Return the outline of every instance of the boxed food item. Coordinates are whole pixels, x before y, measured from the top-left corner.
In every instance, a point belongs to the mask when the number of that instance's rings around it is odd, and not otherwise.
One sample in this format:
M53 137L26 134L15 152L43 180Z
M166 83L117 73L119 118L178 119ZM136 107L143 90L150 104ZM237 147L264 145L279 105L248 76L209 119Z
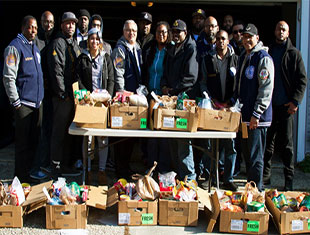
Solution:
M1 186L0 211L0 227L14 227L19 228L23 227L23 216L28 214L46 205L46 198L42 190L43 187L50 187L53 181L51 181L37 185L32 187L28 184L20 184L19 180L15 177L11 186L5 185L0 182ZM22 193L25 195L20 196L20 189L17 188L22 188Z
M84 229L86 228L88 212L87 206L90 206L101 209L106 209L107 203L107 186L101 186L97 187L93 186L79 186L74 182L67 185L64 178L58 178L58 181L54 182L53 187L48 194L46 190L48 200L48 204L46 206L46 229Z
M299 192L278 192L275 188L270 190L266 190L266 205L272 216L272 218L280 234L303 234L310 233L310 198L309 193Z
M110 107L110 112L109 127L116 129L131 129L135 130L140 129L146 129L147 127L148 109L148 105L146 97L142 94L138 95L139 94L133 94L133 92L124 91L122 92L117 92L115 97L113 98L113 102Z
M107 91L98 89L94 90L91 94L85 90L79 90L78 81L71 86L73 86L73 90L75 97L74 96L75 102L75 115L73 121L78 127L107 129L108 109L108 101L111 97Z

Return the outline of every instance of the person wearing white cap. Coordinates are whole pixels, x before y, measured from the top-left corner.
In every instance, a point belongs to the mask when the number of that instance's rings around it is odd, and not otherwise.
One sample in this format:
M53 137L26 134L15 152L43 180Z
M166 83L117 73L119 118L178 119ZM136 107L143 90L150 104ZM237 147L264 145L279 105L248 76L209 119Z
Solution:
M47 58L50 81L54 111L53 120L53 126L51 142L51 155L53 171L53 177L57 178L59 175L66 176L76 176L80 174L80 172L74 170L70 165L72 160L73 150L73 141L77 141L76 137L70 136L68 133L68 129L74 117L74 106L72 85L74 81L74 68L75 61L80 54L80 50L76 42L73 38L78 20L73 12L65 12L62 17L61 26L61 31L52 43L47 53ZM81 148L79 145L75 148Z
M87 49L84 49L81 54L78 58L76 68L76 80L78 80L80 89L86 89L91 92L96 89L106 89L112 97L113 93L114 87L114 74L113 65L110 57L108 53L103 50L102 47L100 35L100 31L96 28L93 28L88 31ZM96 137L98 143L99 151L99 161L98 184L101 185L107 185L107 180L105 172L105 168L108 154L108 148L104 148L104 145L108 143L108 138ZM91 184L91 162L89 157L88 164L88 183ZM91 146L92 136L89 136L88 146Z

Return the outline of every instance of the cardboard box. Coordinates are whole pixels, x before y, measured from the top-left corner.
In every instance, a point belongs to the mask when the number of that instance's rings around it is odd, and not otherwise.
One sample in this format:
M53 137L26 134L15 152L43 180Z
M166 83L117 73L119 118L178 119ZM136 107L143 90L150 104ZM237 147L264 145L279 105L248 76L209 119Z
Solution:
M106 209L107 205L107 197L108 190L107 186L101 186L97 187L93 186L88 186L89 190L88 199L85 204L73 205L46 205L46 229L85 229L87 222L88 210L87 206L90 206L101 209Z
M127 106L111 105L110 108L110 115L109 126L113 129L130 129L135 130L142 129L146 129L147 127L148 108L147 107L137 106Z
M224 111L218 110L204 109L198 108L199 117L199 121L198 128L202 130L211 130L224 131L237 132L239 127L240 122L241 114L237 112Z
M75 125L79 127L92 128L96 128L105 129L107 128L108 108L106 107L97 107L82 105L79 104L77 100L75 100L75 115L73 121L77 124ZM79 82L77 82L72 85L73 89L73 92L77 90L79 90L78 83Z
M155 129L166 130L186 131L191 132L195 132L197 131L198 121L198 113L196 108L192 107L190 111L178 110L164 109L160 107L153 111L154 115L153 119L154 121L154 125L153 125Z
M46 205L46 201L47 201L46 197L42 191L43 187L49 188L52 184L52 180L32 187L30 192L27 198L24 203L20 206L11 206L13 205L0 206L0 227L12 227L19 228L23 227L23 215L29 214L33 211L38 209Z
M310 211L300 212L282 212L277 208L275 206L270 198L266 196L266 205L268 209L272 216L272 218L280 234L303 234L310 233L310 220L309 222L310 215ZM300 194L303 192L284 192L283 194L288 198L294 197L295 198Z

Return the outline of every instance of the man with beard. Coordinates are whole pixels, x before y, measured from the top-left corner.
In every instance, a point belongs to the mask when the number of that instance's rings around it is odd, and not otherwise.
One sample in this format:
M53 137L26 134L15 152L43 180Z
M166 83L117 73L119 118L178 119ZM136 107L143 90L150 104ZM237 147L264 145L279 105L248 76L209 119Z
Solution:
M88 28L90 17L90 13L85 9L80 9L79 11L77 28L76 33L74 37L76 40L79 46L82 41L87 41L88 35Z
M232 38L232 30L233 22L234 24L233 18L232 16L228 14L229 15L225 15L223 20L223 24L222 28L227 32L229 36L229 40L233 39Z
M192 29L191 34L190 34L193 40L197 41L197 40L199 36L203 30L204 26L204 22L206 18L205 11L201 9L197 9L192 15Z
M302 101L307 84L307 76L301 54L293 45L289 37L289 26L284 20L277 23L275 30L275 34L276 40L270 47L269 51L274 61L275 67L275 79L274 90L272 99L273 115L272 123L267 132L267 137L266 150L264 156L264 184L270 184L271 170L271 161L274 151L280 151L279 155L283 162L284 166L284 170L285 182L284 191L293 191L294 163L294 150L293 137L294 115L298 111L298 106Z
M197 94L193 94L193 87L197 80L198 72L198 64L196 58L196 46L195 42L188 34L186 23L179 19L172 24L172 39L174 43L167 46L167 56L164 65L164 71L161 83L162 93L165 95L178 95L179 93L186 92L191 99L195 99ZM193 156L192 146L190 146L191 140L172 139L170 143L172 154L175 158L179 178L182 179L187 175L189 180L196 179ZM188 142L185 145L183 141Z
M151 33L150 33L152 22L152 16L150 13L146 12L141 12L141 13L138 19L138 36L137 41L140 46L140 47L143 51L145 47L147 47L151 40L152 41L154 37L155 36Z
M236 55L240 56L244 49L242 42L242 33L244 28L244 24L242 21L236 20L238 21L235 21L232 27L232 39L230 40L230 44L233 48L236 54Z
M74 72L75 61L80 54L80 51L76 41L73 37L78 20L72 12L65 12L62 17L61 30L58 35L54 40L48 50L47 61L48 59L48 67L51 85L53 106L53 125L51 143L51 153L53 172L53 177L57 179L58 176L76 176L81 173L72 168L71 168L73 149L79 147L81 151L81 146L73 146L74 137L68 134L68 129L74 117L74 106L72 85L75 79Z
M197 41L197 57L199 61L200 61L203 56L207 54L210 50L215 48L216 34L219 30L219 27L217 21L213 16L209 16L205 21L204 28L204 30L200 35Z

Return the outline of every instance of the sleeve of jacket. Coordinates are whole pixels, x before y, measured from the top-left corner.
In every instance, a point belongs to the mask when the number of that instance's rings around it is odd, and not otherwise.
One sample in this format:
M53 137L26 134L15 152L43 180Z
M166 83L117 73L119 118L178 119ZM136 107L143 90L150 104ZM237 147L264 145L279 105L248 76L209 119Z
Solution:
M273 92L274 82L274 65L272 59L268 57L264 57L259 61L258 68L258 72L257 77L259 85L258 89L258 93L254 107L253 113L252 115L258 119L260 119L260 117L263 113L269 106L270 105Z
M116 46L112 52L111 57L111 58L113 62L114 72L115 91L123 91L125 88L125 81L124 77L125 71L125 53L121 47L117 46L117 48Z
M13 106L16 107L20 105L20 101L19 96L16 85L16 82L19 65L20 60L20 56L17 50L14 46L8 46L5 50L4 55L4 59L5 59L4 63L3 72L3 83L8 97Z
M202 57L201 61L199 67L200 65L198 80L199 78L200 90L202 95L205 90L208 94L210 98L210 94L207 88L207 75L208 73L206 65L206 61L207 59L205 55L204 57Z
M114 71L113 64L111 58L108 54L105 54L106 59L107 63L108 74L107 89L107 90L111 96L113 96L114 88Z
M48 57L49 59L48 63L50 79L51 79L52 88L55 94L57 94L60 98L65 97L69 94L65 94L64 74L66 58L65 57L66 47L66 43L62 40L57 40L57 39L53 41Z
M78 81L79 87L81 89L86 89L86 88L83 83L83 65L82 61L83 59L83 55L81 54L78 58L76 64L75 72L76 70L75 77L76 81Z
M197 80L198 74L198 70L197 53L196 48L193 46L189 46L185 55L184 56L185 64L183 69L183 73L181 77L180 81L177 85L175 90L174 93L176 95L181 92L186 90L189 88L193 87L193 86Z
M294 103L300 104L302 101L306 87L307 87L307 75L306 73L304 64L300 51L297 50L296 66L296 70L294 75L295 89L292 94L292 98Z

